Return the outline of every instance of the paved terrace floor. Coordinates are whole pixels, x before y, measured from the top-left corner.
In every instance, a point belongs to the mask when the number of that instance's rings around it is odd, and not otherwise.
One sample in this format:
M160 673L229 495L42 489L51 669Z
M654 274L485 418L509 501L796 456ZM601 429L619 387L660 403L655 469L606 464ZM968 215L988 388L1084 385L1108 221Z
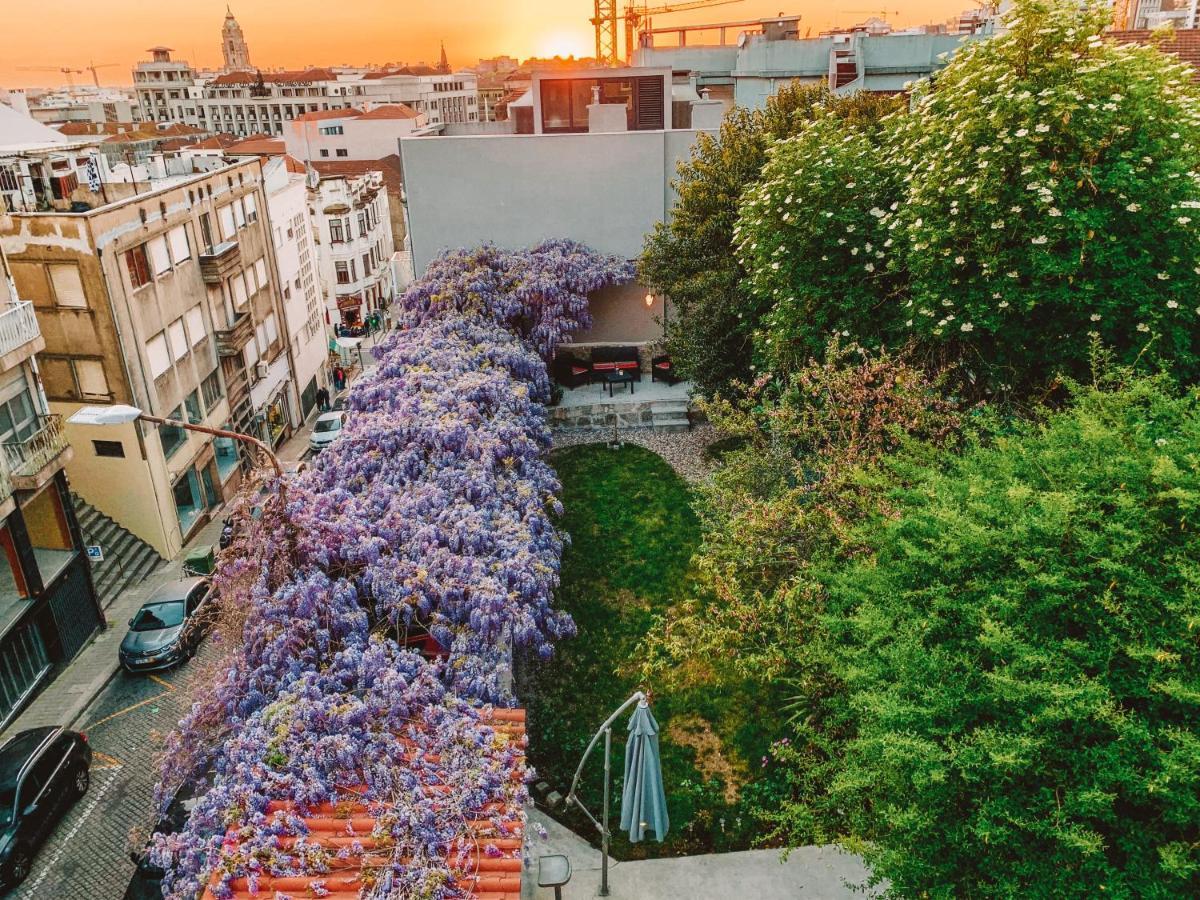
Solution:
M794 849L784 862L778 850L762 850L624 862L610 860L609 877L610 896L616 900L826 900L861 900L879 895L881 889L865 890L869 873L860 858L831 846L811 846ZM538 856L563 853L571 860L573 873L570 883L562 889L563 900L589 900L600 895L601 864L600 851L539 810L528 808L529 821L544 826L549 837L541 841L530 827L525 843L532 862L523 879L522 900L548 900L554 896L553 889L536 887Z
M566 408L570 408L603 404L625 404L675 400L686 401L690 399L692 391L691 382L679 382L672 386L662 381L651 381L648 375L644 374L641 383L634 382L632 394L628 385L614 385L613 396L610 400L607 385L598 383L580 386L574 389L563 387L563 396L559 406Z

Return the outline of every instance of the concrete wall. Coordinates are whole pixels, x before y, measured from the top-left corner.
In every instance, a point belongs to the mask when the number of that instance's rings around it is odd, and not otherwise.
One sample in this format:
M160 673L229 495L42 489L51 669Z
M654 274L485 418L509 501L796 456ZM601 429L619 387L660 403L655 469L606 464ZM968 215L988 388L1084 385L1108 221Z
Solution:
M526 135L413 138L401 141L414 268L419 277L440 251L491 242L510 249L524 248L551 238L572 238L598 251L633 259L640 254L645 235L669 214L676 198L671 184L678 162L689 156L697 131L637 131L613 134Z
M358 117L332 118L309 121L292 120L284 127L284 137L287 153L299 160L334 161L339 159L362 160L375 160L397 153L400 138L410 136L415 128L423 127L425 121L424 116L414 119L362 119ZM320 133L321 127L340 126L344 129L342 135L325 135ZM345 156L337 156L338 149L347 151ZM328 152L322 155L322 149Z
M645 300L648 292L644 286L634 283L612 287L594 293L588 298L593 321L592 328L574 335L573 344L620 343L637 344L659 340L663 337L663 296L655 294L653 304L647 307Z

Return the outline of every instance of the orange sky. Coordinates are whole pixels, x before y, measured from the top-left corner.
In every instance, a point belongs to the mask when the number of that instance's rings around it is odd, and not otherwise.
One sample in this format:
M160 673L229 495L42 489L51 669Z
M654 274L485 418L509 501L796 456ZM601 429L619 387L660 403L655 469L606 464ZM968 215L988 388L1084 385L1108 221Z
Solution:
M592 55L591 0L238 0L231 5L247 37L253 62L263 68L312 64L436 61L439 41L444 39L451 62L465 67L481 57L506 53L520 57L561 54ZM20 66L82 67L90 62L119 64L99 70L103 84L130 84L133 63L148 56L144 49L160 43L175 48L175 55L199 67L220 65L220 31L226 4L202 0L57 0L49 18L44 5L28 2L6 4L2 22L6 38L0 61L0 85L10 86L63 84L60 73L21 71ZM815 0L745 0L741 3L660 17L655 24L725 21L771 16L782 10L802 15L802 26L816 32L833 24L846 25L867 18L878 1L838 0L832 4ZM969 0L892 0L885 17L897 26L943 20L974 4ZM90 80L90 73L74 78Z

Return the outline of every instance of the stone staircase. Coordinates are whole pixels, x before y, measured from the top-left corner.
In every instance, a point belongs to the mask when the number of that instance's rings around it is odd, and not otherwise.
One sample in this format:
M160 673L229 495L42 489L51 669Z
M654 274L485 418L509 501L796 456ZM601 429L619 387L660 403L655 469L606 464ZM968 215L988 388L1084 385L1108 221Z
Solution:
M651 406L652 420L652 426L656 431L672 433L685 432L691 428L688 416L688 400L679 400L661 400L652 402Z
M154 549L82 499L72 492L73 503L85 545L100 545L105 557L100 563L92 562L92 574L98 596L103 607L108 607L123 591L140 583L165 561Z

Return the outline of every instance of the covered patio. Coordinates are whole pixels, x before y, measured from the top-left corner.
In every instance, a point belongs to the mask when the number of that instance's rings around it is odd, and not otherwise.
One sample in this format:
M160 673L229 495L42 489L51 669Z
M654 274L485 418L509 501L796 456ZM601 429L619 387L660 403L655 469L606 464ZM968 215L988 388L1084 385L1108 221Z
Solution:
M671 431L687 430L690 426L688 414L691 402L692 387L690 382L678 382L673 385L643 377L641 381L628 384L615 385L610 398L609 385L602 383L585 384L572 389L564 387L561 401L549 410L551 426L556 429L584 429L619 428L652 428Z

